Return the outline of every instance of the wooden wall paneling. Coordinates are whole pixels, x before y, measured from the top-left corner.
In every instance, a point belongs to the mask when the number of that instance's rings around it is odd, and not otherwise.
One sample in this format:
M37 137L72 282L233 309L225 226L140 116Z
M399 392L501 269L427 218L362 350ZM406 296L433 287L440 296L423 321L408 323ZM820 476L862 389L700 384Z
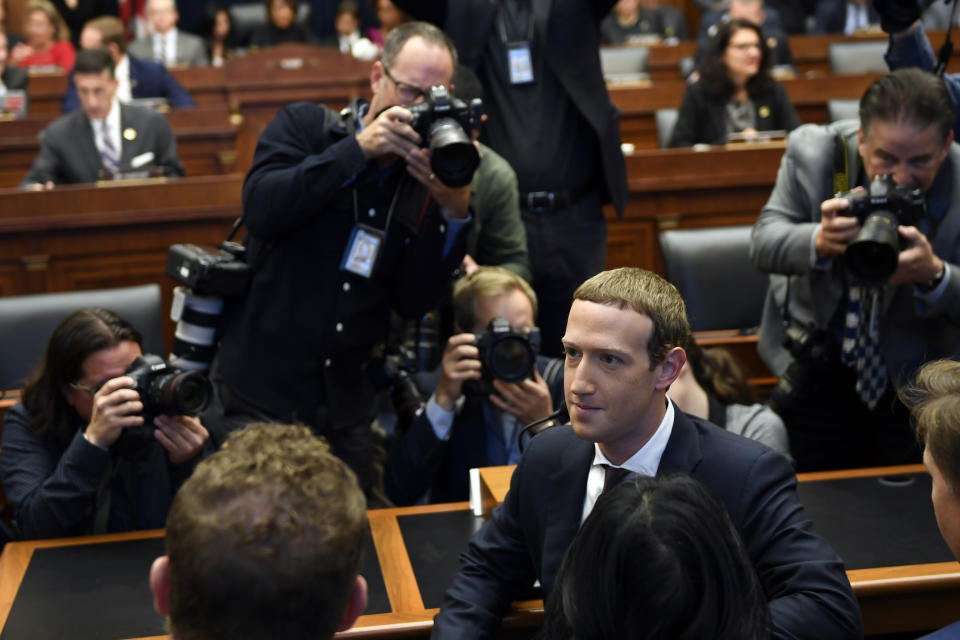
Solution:
M658 265L659 252L656 247L655 223L650 220L616 220L612 208L608 206L608 217L613 216L615 220L608 223L607 258L607 268L628 267L638 267L663 273L662 259Z

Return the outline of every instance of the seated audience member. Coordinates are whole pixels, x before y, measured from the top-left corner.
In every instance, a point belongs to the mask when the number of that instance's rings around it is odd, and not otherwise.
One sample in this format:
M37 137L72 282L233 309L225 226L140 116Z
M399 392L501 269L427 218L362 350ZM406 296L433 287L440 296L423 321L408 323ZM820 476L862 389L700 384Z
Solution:
M308 26L296 21L299 4L299 0L264 0L267 11L268 23L255 29L251 35L249 43L251 47L264 48L286 43L316 43L316 38Z
M23 91L25 101L29 78L27 71L8 64L8 42L7 35L0 29L0 98L5 97L8 91ZM0 113L5 110L0 106Z
M112 57L108 49L89 49L78 52L74 78L82 108L61 117L49 125L42 134L39 154L20 186L34 190L50 188L57 184L90 183L106 177L117 177L158 173L170 177L184 176L184 171L177 153L176 139L165 117L151 109L121 104L116 97L117 85Z
M123 26L118 18L111 16L102 16L90 21L83 29L80 40L82 49L106 48L110 53L115 66L114 73L117 83L117 98L123 104L139 98L164 98L172 108L196 106L193 99L167 69L162 64L147 60L142 60L126 53L127 43ZM73 73L70 75L67 91L62 102L62 111L67 114L80 106Z
M960 362L949 360L929 362L920 369L913 384L900 391L900 398L910 409L915 422L918 439L924 448L923 460L932 480L931 498L938 526L943 537L954 556L960 559ZM960 621L936 632L925 636L920 640L955 640L960 637Z
M790 459L787 431L782 419L769 407L757 402L738 363L729 351L721 347L703 349L692 339L686 346L687 361L679 377L669 390L669 396L681 410L711 422L731 432L759 442Z
M813 33L821 34L830 33L841 33L849 35L862 30L874 29L878 27L880 22L879 14L870 4L869 0L820 0L816 7Z
M526 239L526 232L520 212L518 184L516 174L508 162L488 146L478 141L479 131L474 131L473 136L480 154L480 161L471 183L470 203L474 216L474 224L467 230L466 253L461 267L464 273L470 274L480 265L490 265L503 267L512 271L528 281L532 278ZM470 68L458 64L453 79L456 97L468 104L474 99L484 100L483 87L476 75ZM480 120L485 123L489 115L484 114Z
M401 10L390 0L376 0L376 8L377 18L380 23L381 36L385 39L389 32L401 24L411 21L411 17Z
M589 638L593 640L695 640L769 640L770 622L765 596L749 558L724 506L709 489L691 477L677 474L655 477L634 476L606 489L572 541L558 572L554 589L546 605L542 635L543 640L569 640Z
M543 430L532 439L514 473L507 497L471 540L434 623L434 639L492 637L513 599L525 593L538 579L549 603L562 557L580 525L593 508L607 478L628 472L644 476L685 473L704 483L726 506L759 576L771 615L772 636L797 639L859 638L863 635L860 611L839 557L815 532L796 497L796 477L787 459L763 446L679 411L665 393L678 376L687 358L682 347L691 337L684 303L677 289L658 275L640 269L624 268L600 273L583 283L575 292L564 335L564 390L572 424Z
M534 328L536 313L536 296L529 284L514 273L498 267L480 267L473 274L458 281L454 288L453 301L457 333L448 340L442 359L440 380L426 407L397 441L385 469L385 483L388 495L396 504L412 504L429 489L429 502L448 502L468 499L468 470L474 467L514 464L520 460L519 433L525 425L551 415L560 396L558 361L539 356L532 377L517 384L492 379L492 388L479 393L477 388L485 375L476 341L495 317L506 319L512 329L527 333Z
M674 7L661 5L661 0L619 0L611 12L600 25L603 43L608 44L620 44L651 36L675 40L685 40L689 38L683 13Z
M147 15L153 30L152 35L133 41L128 49L131 54L142 59L159 62L167 67L186 66L201 66L209 63L204 43L200 37L183 31L177 28L179 17L174 0L148 0L146 7Z
M62 17L69 31L72 44L77 48L81 48L80 39L81 31L87 22L99 16L106 15L118 15L118 0L50 0ZM125 2L132 2L135 0L121 0Z
M40 538L157 528L164 526L167 511L178 486L189 476L209 434L197 418L188 416L156 416L151 424L144 424L142 401L126 371L141 353L141 336L132 326L112 312L102 309L82 309L69 316L55 329L39 366L25 383L20 402L8 410L3 422L0 462L3 489L22 537Z
M365 60L371 60L377 57L379 50L378 46L373 42L368 33L362 35L360 30L361 20L359 5L353 0L345 0L337 6L334 20L335 26L335 32L331 36L328 42L323 42L339 49L342 53L349 54L358 59ZM375 30L377 34L379 39L379 30ZM382 47L382 38L379 43Z
M760 27L763 39L771 54L771 66L793 66L794 64L787 37L780 23L778 15L773 9L764 6L764 0L730 0L729 8L711 11L703 16L700 23L698 39L698 48L695 56L698 65L703 62L709 43L716 33L722 23L735 19L747 20Z
M219 2L214 2L206 5L200 23L199 31L205 40L207 54L213 66L220 67L234 59L236 55L236 51L240 44L240 41L229 12L225 5Z
M360 574L366 525L365 499L351 470L330 452L328 445L304 426L255 424L231 434L220 450L199 464L177 494L170 511L166 529L166 555L155 559L149 575L156 609L167 617L172 640L216 639L247 640L330 640L336 631L347 630L367 606L366 580Z
M10 52L10 61L21 69L40 68L57 68L68 73L74 65L75 51L68 28L52 3L47 0L30 0L26 6L26 20L23 27L26 40L15 45Z
M749 21L734 19L719 24L715 34L710 40L700 65L698 80L687 85L674 130L668 143L669 147L685 147L700 143L709 144L724 144L731 133L740 132L748 135L767 130L792 130L801 123L783 86L770 76L771 56L759 28Z

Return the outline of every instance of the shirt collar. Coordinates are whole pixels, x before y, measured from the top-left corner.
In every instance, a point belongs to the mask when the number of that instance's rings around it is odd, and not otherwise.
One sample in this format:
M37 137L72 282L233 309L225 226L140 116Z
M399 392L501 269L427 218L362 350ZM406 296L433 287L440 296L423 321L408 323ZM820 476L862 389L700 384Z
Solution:
M659 465L672 431L675 415L675 411L672 401L667 400L666 405L666 410L663 418L651 438L631 457L619 466L639 475L652 477L656 475ZM617 466L609 462L600 449L599 445L595 443L595 455L593 465L602 465Z

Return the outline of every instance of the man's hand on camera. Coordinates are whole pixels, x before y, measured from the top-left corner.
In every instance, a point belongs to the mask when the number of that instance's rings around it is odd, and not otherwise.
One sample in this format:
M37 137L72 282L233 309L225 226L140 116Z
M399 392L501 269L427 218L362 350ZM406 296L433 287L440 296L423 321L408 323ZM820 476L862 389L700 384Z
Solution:
M413 149L417 149L420 142L420 136L409 124L413 117L409 110L399 106L394 106L385 110L360 132L356 134L356 140L368 159L376 158L392 154L404 158Z
M138 392L131 388L134 384L134 380L126 375L107 380L93 396L90 422L85 431L86 437L93 445L106 449L113 445L119 438L124 428L140 426L144 423L141 414L143 408Z
M493 393L489 397L490 402L502 410L512 414L520 424L524 425L546 417L553 412L553 407L549 387L536 370L533 379L527 379L519 383L509 383L498 380L493 380L493 385L499 395Z
M198 418L190 416L171 416L161 415L154 418L154 436L167 452L171 463L178 464L191 459L198 454L209 437L209 434Z
M882 30L891 34L904 31L919 19L921 14L921 8L919 0L873 0L874 7L880 17Z
M476 336L470 333L461 333L452 336L447 342L441 362L441 377L435 392L436 401L439 406L447 411L454 411L456 401L462 396L462 385L465 380L479 380L482 376L481 372L482 364L478 358L479 354L478 350L474 343Z
M408 152L405 158L408 173L427 187L434 199L449 217L462 219L466 217L468 212L470 193L470 184L457 188L447 186L433 173L430 164L430 153L429 149L417 147Z
M849 201L844 198L832 198L821 203L822 218L815 237L815 247L818 259L822 259L843 253L848 245L856 235L860 227L858 220L852 216L848 216L841 214L849 205Z
M899 254L897 269L890 279L890 284L897 285L905 283L910 283L924 285L931 282L941 271L944 267L943 261L934 254L932 247L925 235L913 226L901 226L897 227L900 235L908 244Z

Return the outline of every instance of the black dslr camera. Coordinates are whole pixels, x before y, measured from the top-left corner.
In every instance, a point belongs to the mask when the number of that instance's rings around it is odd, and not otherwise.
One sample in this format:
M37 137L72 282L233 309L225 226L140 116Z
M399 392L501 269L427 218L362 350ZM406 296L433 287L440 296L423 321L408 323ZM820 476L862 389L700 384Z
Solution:
M432 86L425 102L407 107L414 117L411 125L421 137L423 146L431 150L431 169L440 181L449 187L460 187L470 184L480 159L469 133L479 128L483 107L481 99L473 99L469 106L461 100L452 97L443 85Z
M529 333L513 329L505 318L495 317L491 321L486 331L476 337L475 345L480 353L478 357L482 365L482 379L466 381L463 386L465 393L485 396L494 393L493 380L497 379L510 383L518 383L533 377L540 346L540 334L538 328L533 328Z
M213 392L210 382L200 373L193 371L184 371L176 368L157 355L148 354L137 357L124 374L134 379L133 388L139 393L143 408L144 425L149 426L156 415L197 415L207 407Z
M920 190L904 185L897 185L889 175L878 175L873 180L866 191L850 191L839 195L850 201L850 206L839 214L856 217L862 228L844 252L845 265L855 284L871 286L885 283L897 269L899 252L904 248L897 229L898 225L914 226L927 214L924 197Z

